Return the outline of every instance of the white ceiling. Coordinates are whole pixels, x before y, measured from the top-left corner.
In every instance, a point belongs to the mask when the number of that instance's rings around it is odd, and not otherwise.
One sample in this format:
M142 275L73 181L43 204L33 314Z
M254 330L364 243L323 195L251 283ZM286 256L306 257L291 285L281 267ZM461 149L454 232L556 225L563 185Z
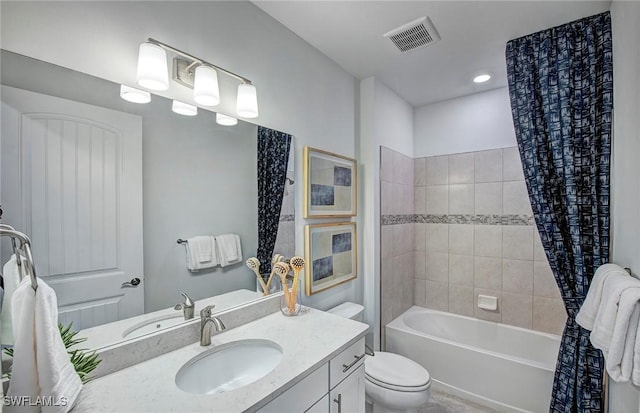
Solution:
M508 40L608 10L611 1L351 1L253 1L256 5L330 58L358 79L374 76L395 91L409 103L415 107L435 102L507 85L504 51ZM423 16L429 16L443 40L438 43L403 54L387 39L382 36L386 32ZM494 77L488 82L479 86L471 80L479 72L489 72Z

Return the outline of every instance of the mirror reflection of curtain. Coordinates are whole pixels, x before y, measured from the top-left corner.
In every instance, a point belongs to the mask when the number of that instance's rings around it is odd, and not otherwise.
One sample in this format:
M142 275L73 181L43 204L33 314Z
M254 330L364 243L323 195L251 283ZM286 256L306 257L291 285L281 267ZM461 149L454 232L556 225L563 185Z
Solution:
M576 323L575 317L583 302L596 268L609 261L610 166L613 81L612 46L610 13L606 12L510 41L506 51L509 87L514 124L530 199L540 237L564 301L568 316L557 361L550 412L593 413L604 411L603 386L602 382L604 363L601 352L593 347L589 340L589 332Z
M276 240L285 185L288 161L291 143L291 135L271 129L258 126L257 151L258 204L258 238L257 259L261 262L260 270L262 274L271 272L271 260Z

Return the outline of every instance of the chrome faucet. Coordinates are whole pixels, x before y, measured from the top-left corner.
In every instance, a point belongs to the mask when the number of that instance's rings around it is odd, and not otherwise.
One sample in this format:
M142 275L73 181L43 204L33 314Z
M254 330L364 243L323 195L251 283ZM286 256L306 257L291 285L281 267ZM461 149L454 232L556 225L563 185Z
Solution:
M221 331L226 329L226 327L222 321L217 317L212 317L212 309L216 306L210 305L203 308L200 312L200 346L209 346L211 343L211 337L213 326L216 331Z
M195 306L193 300L184 292L180 294L184 297L184 303L177 304L174 308L176 310L183 310L184 319L187 320L194 318L194 308Z

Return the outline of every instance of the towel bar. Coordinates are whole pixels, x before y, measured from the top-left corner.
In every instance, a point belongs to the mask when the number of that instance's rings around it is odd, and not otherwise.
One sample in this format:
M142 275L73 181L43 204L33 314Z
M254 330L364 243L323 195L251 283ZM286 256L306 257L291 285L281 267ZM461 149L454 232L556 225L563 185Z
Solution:
M183 244L187 243L187 240L184 240L180 238L178 240L177 238L177 243L179 244Z
M36 291L38 286L36 272L30 245L32 244L28 236L21 232L15 230L12 226L5 224L0 224L0 237L7 236L11 238L13 251L16 256L16 261L18 268L18 270L21 280L24 276L24 268L28 271L30 276L32 288ZM20 247L16 242L16 240L20 242Z

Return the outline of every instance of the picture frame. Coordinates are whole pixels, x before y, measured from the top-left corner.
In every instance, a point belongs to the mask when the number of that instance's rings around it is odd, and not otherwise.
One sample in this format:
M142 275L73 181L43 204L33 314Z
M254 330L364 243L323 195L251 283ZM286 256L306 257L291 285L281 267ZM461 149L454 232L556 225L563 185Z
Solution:
M355 222L343 222L339 223L331 223L311 224L305 226L305 260L306 264L305 273L305 294L310 296L357 278L357 230Z
M357 215L357 160L315 148L305 146L303 151L304 195L304 218L350 217Z

